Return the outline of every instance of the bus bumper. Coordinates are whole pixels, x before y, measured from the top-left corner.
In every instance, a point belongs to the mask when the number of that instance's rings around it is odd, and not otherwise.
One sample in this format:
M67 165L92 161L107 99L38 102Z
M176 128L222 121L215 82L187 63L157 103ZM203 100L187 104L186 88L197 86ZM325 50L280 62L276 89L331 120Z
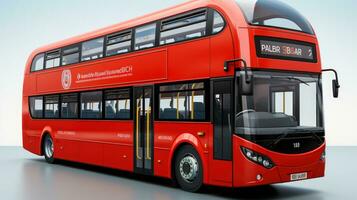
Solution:
M292 177L292 175L303 174L307 174L307 176L298 180L303 180L323 177L325 172L325 160L321 158L325 150L325 143L321 146L313 151L307 153L295 155L283 154L270 151L253 143L236 136L234 136L233 144L234 142L233 185L235 187L246 187L288 182L296 181ZM273 168L268 169L247 159L241 150L242 146L269 157L275 164Z

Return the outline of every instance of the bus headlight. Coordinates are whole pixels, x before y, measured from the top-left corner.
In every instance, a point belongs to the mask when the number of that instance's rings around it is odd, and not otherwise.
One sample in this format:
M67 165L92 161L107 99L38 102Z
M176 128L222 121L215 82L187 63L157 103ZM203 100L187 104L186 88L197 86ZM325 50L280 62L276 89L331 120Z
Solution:
M243 147L241 147L241 149L246 158L247 158L253 162L262 166L268 169L270 169L274 167L275 166L271 159L266 156L253 151L247 148Z

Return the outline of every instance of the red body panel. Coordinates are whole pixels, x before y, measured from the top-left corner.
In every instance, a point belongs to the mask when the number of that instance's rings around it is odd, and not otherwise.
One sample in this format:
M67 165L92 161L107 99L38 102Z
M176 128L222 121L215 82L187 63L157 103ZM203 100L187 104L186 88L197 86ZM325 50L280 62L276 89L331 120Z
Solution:
M23 92L23 147L30 152L41 155L41 144L43 134L48 133L54 138L55 151L53 155L57 158L130 171L134 171L134 120L123 121L105 120L35 120L30 117L28 97L38 95L110 88L136 86L182 81L234 76L235 69L232 67L227 73L223 69L224 61L236 58L244 58L252 68L296 71L314 73L321 73L321 61L316 36L272 28L252 27L245 22L243 14L233 0L199 0L190 2L136 19L40 48L31 54L26 65ZM237 187L276 183L290 181L290 173L308 172L308 179L324 176L325 163L319 159L326 146L324 145L310 153L298 155L285 155L269 151L259 146L233 135L233 161L223 161L213 159L213 124L209 122L172 122L154 121L154 175L168 178L172 178L172 161L175 151L181 144L191 144L198 152L203 163L204 183L218 186ZM31 62L37 54L126 29L151 22L202 7L210 7L220 12L227 22L225 28L221 33L212 36L125 54L48 70L30 73ZM310 63L260 58L257 57L254 36L265 36L291 39L314 43L317 47L318 63ZM248 147L269 157L275 162L276 166L269 170L255 164L246 159L240 150L240 146ZM64 70L71 70L72 83L70 89L64 89L61 82L61 77ZM262 181L256 181L256 174L264 175ZM205 136L198 136L198 132L203 132Z

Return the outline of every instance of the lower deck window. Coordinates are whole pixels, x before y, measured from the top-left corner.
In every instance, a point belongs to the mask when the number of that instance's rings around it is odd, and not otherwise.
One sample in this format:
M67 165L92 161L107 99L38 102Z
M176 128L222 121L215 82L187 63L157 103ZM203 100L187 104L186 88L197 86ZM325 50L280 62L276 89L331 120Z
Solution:
M204 83L183 84L160 87L159 102L159 120L179 120L192 121L196 120L200 121L206 119L206 102L205 100L206 92L204 88Z
M32 117L35 118L42 118L43 116L43 97L30 97L30 112Z
M59 96L57 95L53 95L55 96L45 96L45 108L44 117L47 118L59 118Z
M71 119L78 118L78 94L68 94L66 95L62 95L61 103L62 101L61 108L61 118L66 119Z
M81 115L80 115L82 119L98 119L102 118L102 93L101 91L98 91L94 92L89 92L81 93Z
M117 90L109 90L105 91L105 118L108 119L130 119L131 117L130 102L130 94L128 89L121 90L119 89Z

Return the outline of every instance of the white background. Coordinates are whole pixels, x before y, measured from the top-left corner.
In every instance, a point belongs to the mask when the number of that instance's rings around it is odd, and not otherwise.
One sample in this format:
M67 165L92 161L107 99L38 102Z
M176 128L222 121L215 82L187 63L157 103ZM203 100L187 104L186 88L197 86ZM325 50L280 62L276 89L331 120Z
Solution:
M81 0L74 1L68 0L56 1L0 0L0 114L0 146L7 145L21 145L22 141L21 134L21 98L23 73L25 62L31 51L43 45L47 44L113 24L182 2L184 0L133 0L129 1L117 0L105 0L101 1ZM323 66L333 66L339 71L342 85L340 99L332 99L331 88L331 75L324 76L324 99L326 132L328 145L357 145L356 121L357 111L355 104L357 103L357 76L356 72L357 62L356 23L357 15L355 9L357 5L356 1L352 0L339 1L335 0L318 1L304 0L284 0L297 9L308 18L314 27L319 39L323 62Z

